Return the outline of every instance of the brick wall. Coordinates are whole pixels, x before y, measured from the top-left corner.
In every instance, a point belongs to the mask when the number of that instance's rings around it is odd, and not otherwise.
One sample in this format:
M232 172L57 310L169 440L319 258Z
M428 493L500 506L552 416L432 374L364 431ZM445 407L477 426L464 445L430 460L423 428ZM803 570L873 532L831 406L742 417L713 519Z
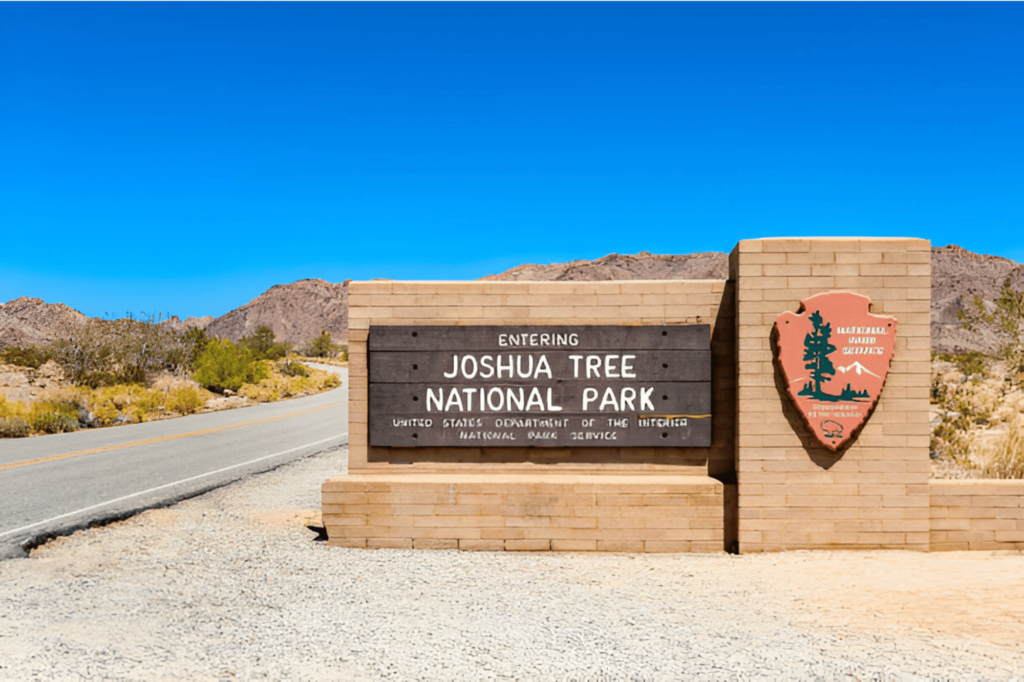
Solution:
M1024 480L935 480L930 483L931 547L932 551L951 550L1024 550Z
M928 550L929 528L930 243L923 239L762 239L741 241L730 256L730 278L737 281L737 452L739 551L744 552L813 548L903 548ZM770 336L776 316L785 311L798 311L802 299L829 290L845 290L867 295L873 300L872 312L895 316L899 323L894 356L879 404L857 440L838 456L816 443L786 395L775 368Z
M331 545L347 547L488 550L657 552L720 552L723 548L722 483L703 476L572 475L568 474L385 474L356 473L326 481L323 488L323 519Z
M733 475L735 426L734 329L734 289L731 283L720 280L688 281L554 282L352 282L349 289L350 471L402 470L503 471L541 466L570 471L689 473L727 478ZM703 323L712 325L714 402L712 447L707 449L619 448L423 448L415 449L368 447L368 382L366 341L370 325L418 324L422 325L583 324L667 324Z

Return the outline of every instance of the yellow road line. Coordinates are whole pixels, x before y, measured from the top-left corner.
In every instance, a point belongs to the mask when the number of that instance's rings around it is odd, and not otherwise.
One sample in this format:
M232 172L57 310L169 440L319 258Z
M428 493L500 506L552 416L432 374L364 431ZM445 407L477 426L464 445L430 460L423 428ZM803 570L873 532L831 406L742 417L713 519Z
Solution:
M268 422L315 412L339 406L344 403L339 402L323 406L299 411L277 416L191 432L90 449L52 456L0 465L0 470L8 469L80 456L110 451L207 434L245 426Z

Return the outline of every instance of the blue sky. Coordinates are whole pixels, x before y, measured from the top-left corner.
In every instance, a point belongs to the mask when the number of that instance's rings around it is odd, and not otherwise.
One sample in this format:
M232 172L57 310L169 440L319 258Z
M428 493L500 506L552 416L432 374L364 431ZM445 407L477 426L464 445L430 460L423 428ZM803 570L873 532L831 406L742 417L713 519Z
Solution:
M202 3L2 4L0 12L0 302L26 294L67 303L93 316L134 311L221 315L275 284L306 278L470 279L522 264L600 257L609 253L727 251L741 238L800 235L910 235L1024 261L1024 7L1020 4L324 4Z

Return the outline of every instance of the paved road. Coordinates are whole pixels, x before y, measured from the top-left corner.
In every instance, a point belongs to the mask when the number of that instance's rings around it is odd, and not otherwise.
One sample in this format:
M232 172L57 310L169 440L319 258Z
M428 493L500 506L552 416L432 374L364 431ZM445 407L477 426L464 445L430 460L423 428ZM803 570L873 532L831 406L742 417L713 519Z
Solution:
M240 478L325 449L348 443L347 369L322 365L318 366L339 373L343 381L341 388L312 396L243 408L142 424L0 442L0 559L24 555L24 547L44 538L189 497Z

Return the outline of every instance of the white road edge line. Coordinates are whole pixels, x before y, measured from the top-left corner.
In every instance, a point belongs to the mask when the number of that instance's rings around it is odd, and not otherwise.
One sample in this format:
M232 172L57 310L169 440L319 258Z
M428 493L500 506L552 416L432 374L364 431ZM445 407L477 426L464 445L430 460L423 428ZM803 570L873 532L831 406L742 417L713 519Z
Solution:
M346 433L261 457L256 459L226 467L220 469L159 486L70 512L18 528L0 533L0 538L11 535L56 521L136 497L179 485L241 467L245 466L331 441L347 437Z

